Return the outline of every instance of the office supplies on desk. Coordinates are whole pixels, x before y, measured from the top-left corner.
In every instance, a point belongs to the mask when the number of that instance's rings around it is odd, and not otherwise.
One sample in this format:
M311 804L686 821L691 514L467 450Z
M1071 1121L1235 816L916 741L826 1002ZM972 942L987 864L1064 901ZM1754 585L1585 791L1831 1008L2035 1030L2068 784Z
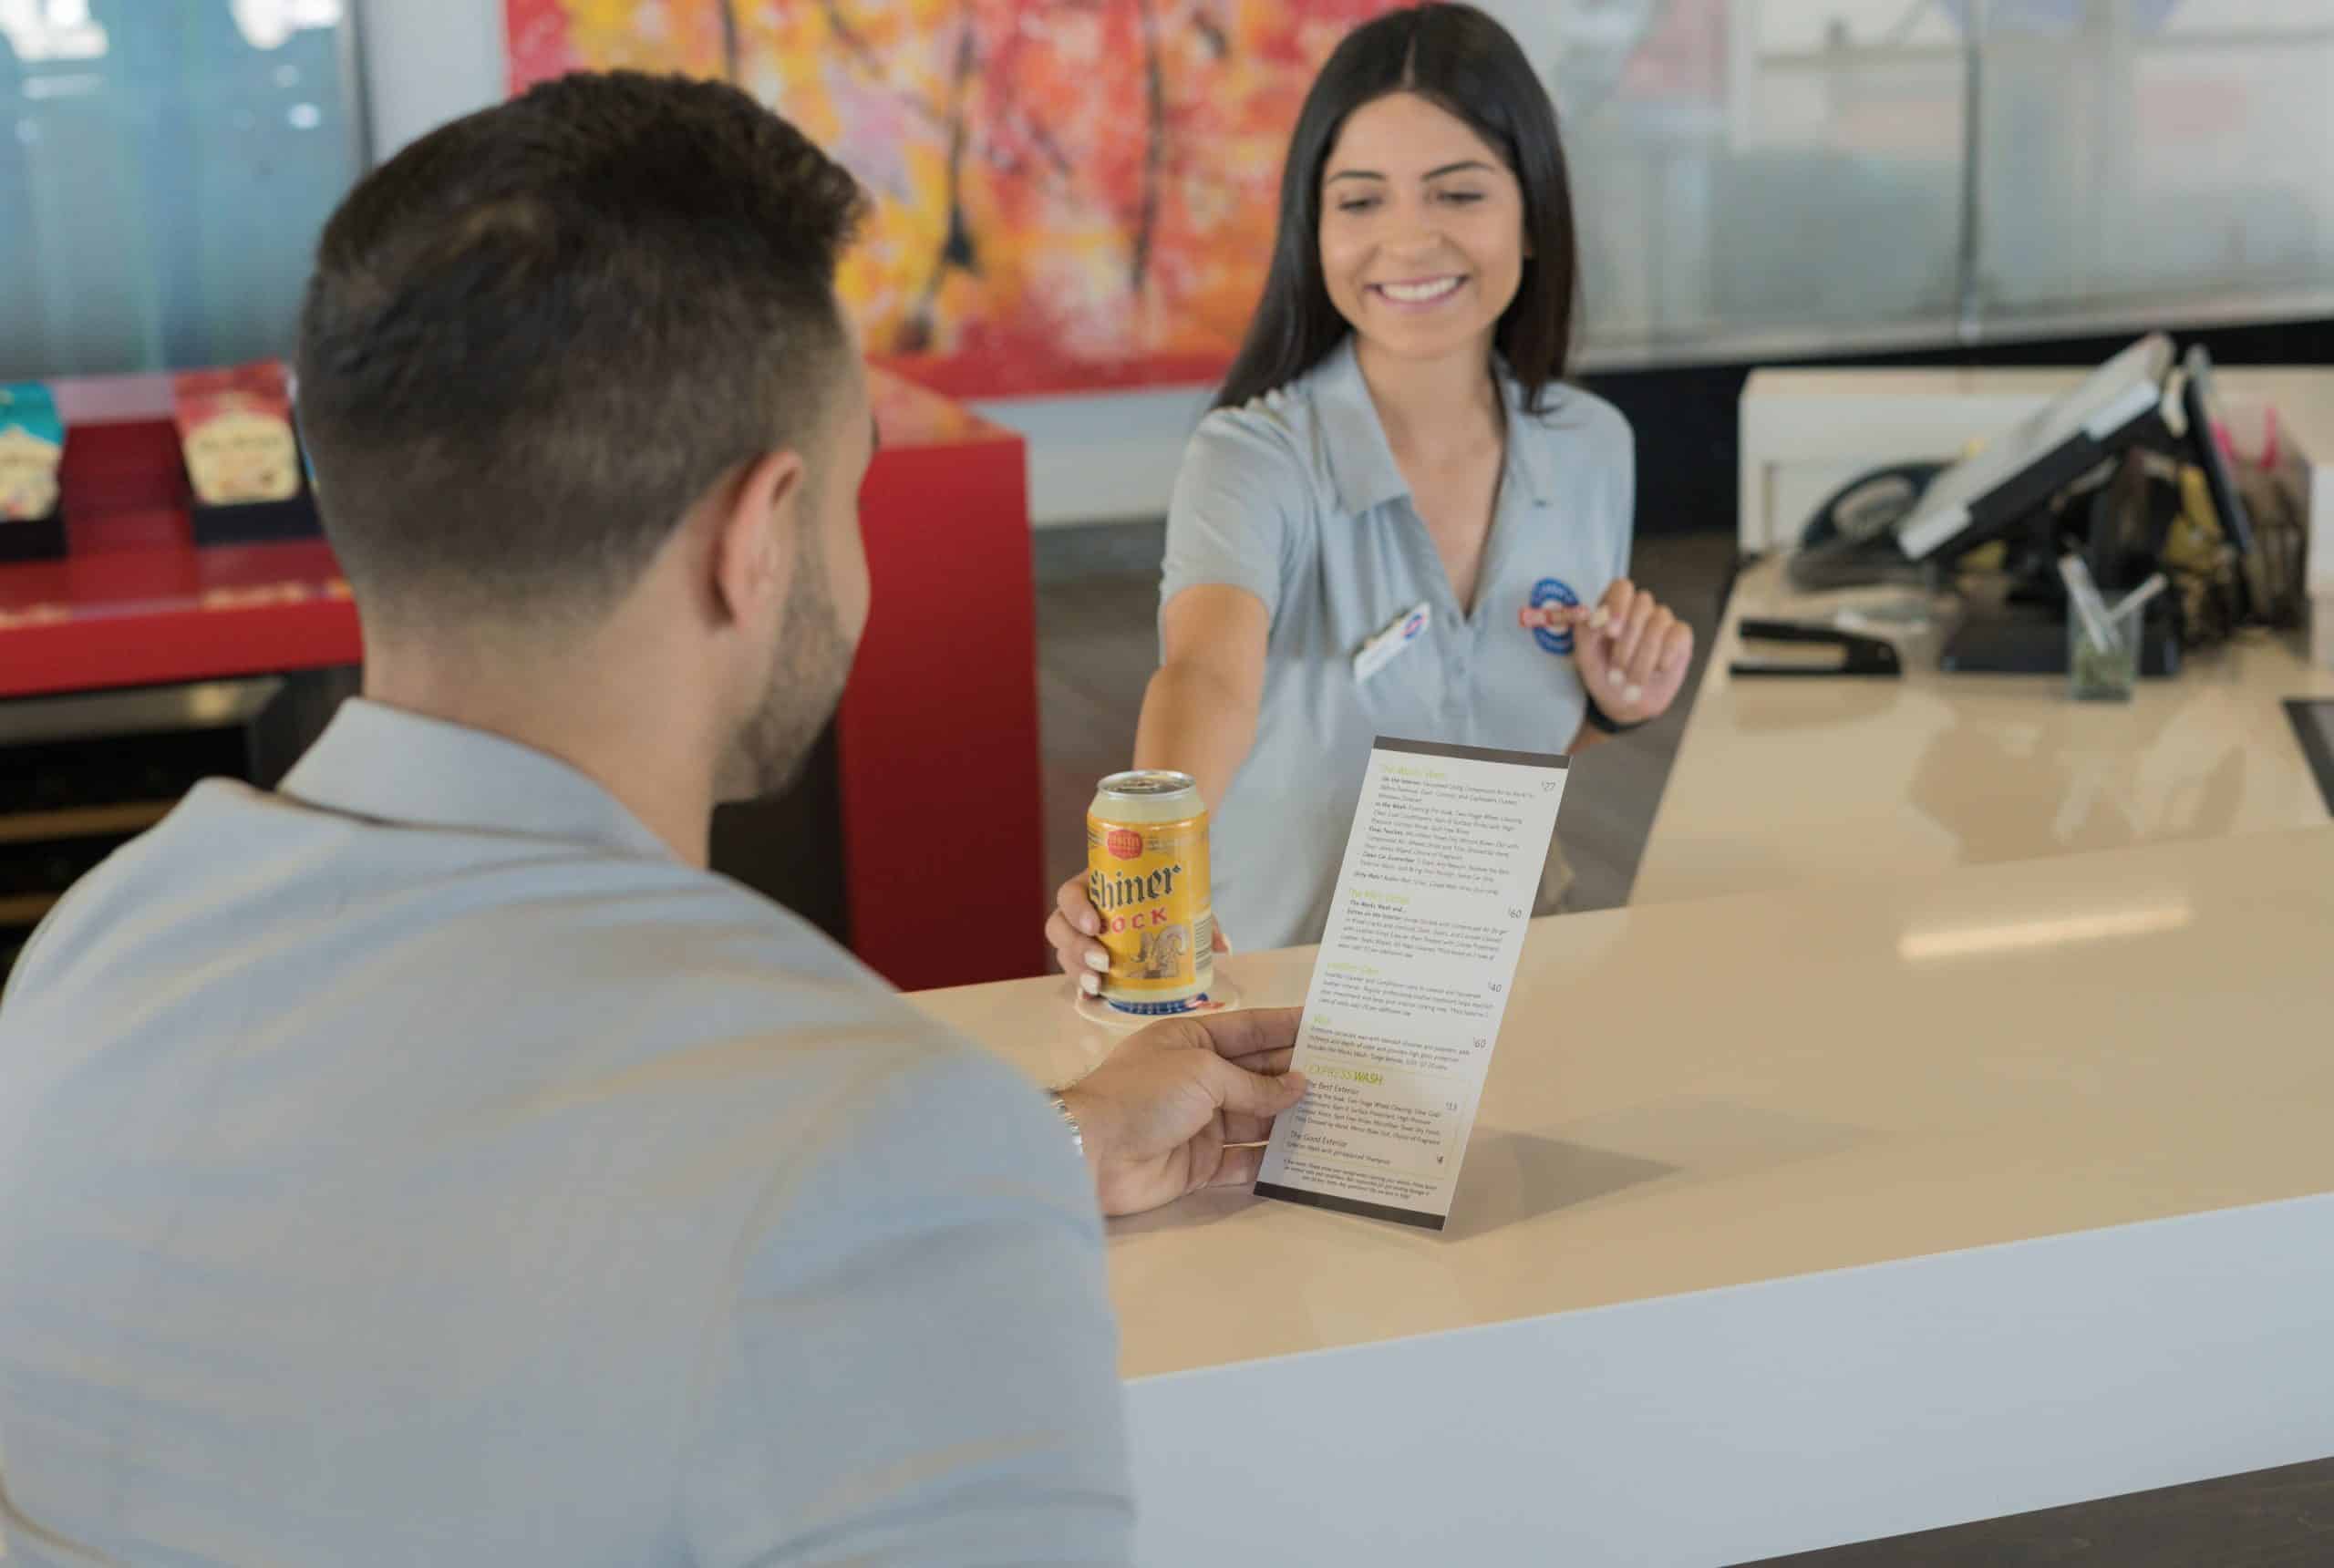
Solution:
M1955 631L1939 654L1938 668L1946 674L2063 676L2069 673L2068 619L2063 610L2028 606L1968 618ZM2182 666L2182 648L2173 622L2143 614L2139 629L2138 674L2145 679L2176 676ZM2151 608L2163 608L2168 602L2160 600Z
M2160 429L2165 382L2174 359L2170 337L2156 332L2139 340L2098 369L2072 392L2055 400L1937 476L1924 490L1916 506L1895 526L1897 541L1910 560L1957 556L1987 540L2016 531L2036 509L2105 460Z
M1955 463L1904 461L1874 468L1827 498L1809 519L1787 570L1792 584L1805 593L1882 583L1961 590L1962 614L1937 647L1938 666L1953 673L2065 674L2069 665L2070 601L2057 565L2067 551L2080 552L2097 586L2111 597L2162 570L2170 584L2134 621L2143 676L2176 674L2184 651L2220 641L2238 624L2291 624L2293 596L2270 586L2298 574L2280 569L2214 434L2217 419L2209 356L2193 352L2176 367L2172 342L2159 332L2136 341L2070 391Z
M1894 645L1883 639L1845 631L1832 626L1773 620L1745 620L1739 628L1740 638L1746 645L1754 642L1818 645L1838 648L1843 655L1839 664L1805 664L1737 660L1730 665L1730 674L1739 677L1790 677L1840 676L1897 678L1903 675L1901 661Z
M2103 482L2091 480L2056 495L2024 521L2022 537L2010 538L1998 573L1964 575L1964 615L1939 649L1939 667L1949 672L1985 674L2062 674L2069 668L2069 632L2081 618L2067 578L2067 561L2072 557L2100 595L2125 592L2166 566L2165 552L2181 511L2174 465L2151 446L2126 449ZM2190 632L2176 595L2146 602L2133 630L2141 642L2141 674L2160 676L2176 674ZM2104 615L2107 605L2094 598L2092 614Z
M1885 584L1933 586L1939 571L1935 564L1913 561L1902 549L1895 533L1896 525L1915 509L1925 490L1947 465L1930 460L1885 466L1862 475L1824 500L1811 516L1785 568L1794 587L1810 593Z
M2258 553L2249 511L2236 485L2217 431L2219 422L2210 353L2203 345L2193 345L2183 359L2182 401L2195 461L2204 478L2219 528L2236 556L2233 585L2237 619L2260 612L2268 594L2252 577L2258 568Z
M2070 552L2060 559L2060 573L2069 593L2071 605L2091 642L2096 646L2107 650L2118 646L2121 641L2112 614L2105 603L2080 554Z
M2121 628L2134 620L2150 602L2168 585L2168 578L2159 571L2110 608L2107 614L2112 624Z
M2193 346L2183 360L2182 397L2192 470L2183 474L2184 520L2191 525L2179 551L2167 550L2165 564L2174 571L2174 590L2183 600L2192 648L2224 636L2245 624L2287 630L2303 624L2307 612L2301 515L2273 478L2278 463L2274 410L2268 410L2255 475L2241 474L2227 431L2228 415L2216 396L2211 356L2202 346Z

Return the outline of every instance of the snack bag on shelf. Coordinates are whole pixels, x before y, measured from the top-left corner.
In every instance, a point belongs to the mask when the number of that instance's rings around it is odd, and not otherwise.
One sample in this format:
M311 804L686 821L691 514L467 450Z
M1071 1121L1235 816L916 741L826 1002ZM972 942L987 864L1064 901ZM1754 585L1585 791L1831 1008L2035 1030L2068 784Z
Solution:
M49 516L59 500L59 469L64 449L65 428L49 388L39 382L0 385L0 521L37 520Z
M191 480L198 500L210 506L286 500L300 493L302 469L284 366L272 361L221 369L184 373L172 378L176 418Z

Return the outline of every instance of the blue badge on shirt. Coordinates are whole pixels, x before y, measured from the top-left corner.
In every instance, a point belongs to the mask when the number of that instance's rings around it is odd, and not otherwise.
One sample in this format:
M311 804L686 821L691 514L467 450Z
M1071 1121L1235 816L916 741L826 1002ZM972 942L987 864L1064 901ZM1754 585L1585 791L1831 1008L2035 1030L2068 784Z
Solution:
M1571 608L1578 607L1580 601L1575 591L1560 579L1551 577L1540 580L1532 590L1531 608L1537 609L1552 604ZM1552 655L1569 655L1574 652L1575 641L1573 630L1568 625L1560 631L1553 631L1544 626L1534 626L1532 633L1542 648Z

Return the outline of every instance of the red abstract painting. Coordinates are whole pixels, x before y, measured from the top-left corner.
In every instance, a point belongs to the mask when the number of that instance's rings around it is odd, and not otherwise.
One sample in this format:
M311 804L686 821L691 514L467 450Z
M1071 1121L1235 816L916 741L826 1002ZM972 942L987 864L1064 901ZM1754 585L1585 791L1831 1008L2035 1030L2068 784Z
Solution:
M840 282L873 351L926 384L960 397L1028 394L1210 380L1225 367L1255 305L1273 242L1280 167L1299 106L1317 66L1354 24L1390 8L1393 0L506 0L512 88L575 69L628 67L724 77L748 88L836 152L874 195L875 215Z

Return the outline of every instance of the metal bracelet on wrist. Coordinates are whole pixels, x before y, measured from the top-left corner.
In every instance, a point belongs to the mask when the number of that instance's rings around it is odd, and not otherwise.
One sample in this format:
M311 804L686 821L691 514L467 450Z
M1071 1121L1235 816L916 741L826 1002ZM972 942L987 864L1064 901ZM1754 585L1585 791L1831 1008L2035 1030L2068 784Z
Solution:
M1082 1128L1075 1113L1069 1106L1062 1091L1058 1090L1049 1092L1049 1102L1059 1120L1069 1135L1072 1144L1082 1159L1084 1153L1084 1142Z

